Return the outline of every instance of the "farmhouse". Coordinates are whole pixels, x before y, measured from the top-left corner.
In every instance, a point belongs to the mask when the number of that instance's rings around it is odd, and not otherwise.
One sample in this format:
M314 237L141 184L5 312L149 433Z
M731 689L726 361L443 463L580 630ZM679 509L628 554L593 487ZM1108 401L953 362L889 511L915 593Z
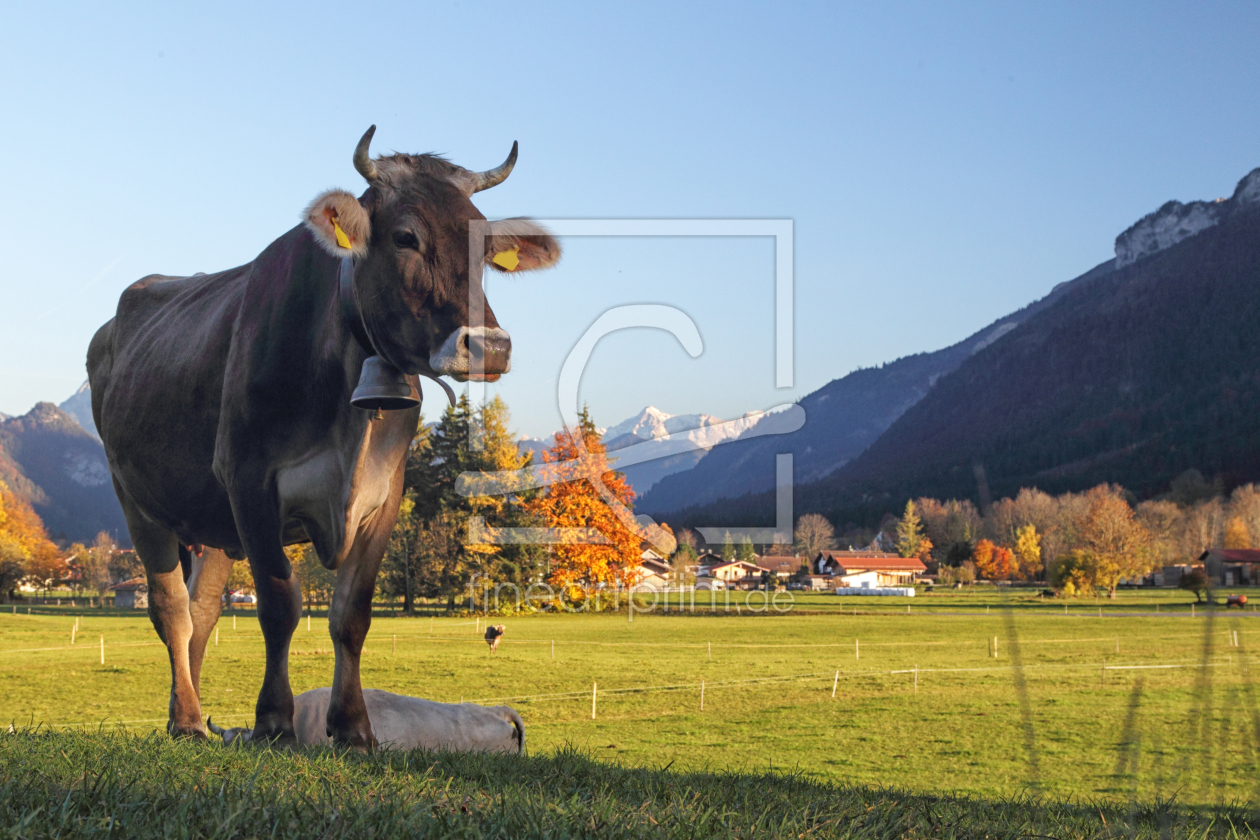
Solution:
M115 594L114 604L116 608L127 609L148 609L148 591L146 579L142 576L116 584L111 587Z
M705 577L723 581L728 586L751 575L760 575L762 569L754 563L736 560L726 562L720 562L715 565L701 567L697 577L701 579Z
M636 586L655 590L663 590L670 583L671 565L658 553L648 546L642 551L638 567L627 571L633 573L628 576L636 581Z
M780 579L788 578L799 570L804 563L795 556L771 556L767 555L755 559L759 568L769 571Z
M917 577L927 571L924 563L917 558L904 558L894 554L882 552L823 550L810 563L812 572L834 578L840 578L862 572L874 572L876 584L870 588L911 586Z
M1260 583L1260 550L1250 549L1210 549L1201 554L1197 562L1204 566L1208 578L1216 584L1226 586Z

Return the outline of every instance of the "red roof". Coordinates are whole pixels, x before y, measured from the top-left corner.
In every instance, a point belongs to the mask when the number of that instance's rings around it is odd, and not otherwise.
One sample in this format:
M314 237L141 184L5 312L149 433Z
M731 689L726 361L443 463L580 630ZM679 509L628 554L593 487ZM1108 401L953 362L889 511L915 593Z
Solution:
M919 572L927 570L925 565L918 557L904 558L897 555L873 552L824 551L820 554L846 571L865 570L888 571L910 571Z

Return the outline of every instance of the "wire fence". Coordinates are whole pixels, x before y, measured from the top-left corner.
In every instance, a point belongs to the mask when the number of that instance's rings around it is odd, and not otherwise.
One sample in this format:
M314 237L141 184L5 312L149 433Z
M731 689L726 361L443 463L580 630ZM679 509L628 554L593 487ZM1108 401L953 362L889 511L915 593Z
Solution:
M1124 779L1136 778L1138 767L1165 760L1158 739L1169 736L1143 730L1148 700L1155 674L1184 673L1193 676L1176 684L1189 698L1185 727L1196 746L1177 759L1187 767L1227 761L1229 732L1244 737L1256 777L1260 779L1260 716L1246 652L1260 628L1248 629L1247 614L1203 611L1197 632L1130 635L1093 633L1076 637L1054 632L1041 639L1022 634L1007 609L999 635L964 639L860 639L773 642L709 639L690 641L500 638L498 645L523 649L579 651L617 648L668 651L705 660L722 651L782 652L790 662L791 651L800 651L810 664L846 656L850 667L805 670L743 678L626 682L613 678L606 684L556 691L486 694L468 699L478 704L556 704L556 711L537 712L541 722L573 720L574 704L590 704L593 719L600 700L692 692L694 696L671 706L704 708L705 693L740 691L791 683L808 684L807 694L788 694L792 703L808 702L808 692L817 691L818 703L834 697L841 682L876 681L853 691L910 692L951 683L967 692L973 676L1008 679L1018 697L1029 788L1040 789L1041 751L1046 748L1045 719L1032 709L1030 679L1043 686L1057 675L1074 675L1072 685L1081 685L1080 676L1096 675L1104 688L1110 675L1132 675L1118 681L1128 695L1128 709L1116 749ZM413 654L419 645L484 645L481 631L488 622L476 617L469 621L431 620L427 628L417 621L398 634L389 625L369 633L365 662L384 660L404 642ZM109 642L84 631L79 644L33 646L0 650L0 661L21 662L23 657L71 652L104 657L108 651L163 647L159 640ZM1006 656L1008 661L979 665L940 663L946 648L971 649L976 656L983 645L988 656ZM164 724L166 717L93 721L65 721L42 725L57 729ZM238 632L222 632L211 643L262 647L258 626L249 620ZM1066 661L1029 661L1030 651L1054 647L1077 648ZM642 706L614 704L603 711L612 720L642 717ZM861 660L862 649L884 651L896 660L887 667L874 667ZM252 711L208 711L223 723L248 724ZM935 662L906 666L916 649ZM294 653L332 656L332 650L300 651ZM1216 780L1209 766L1198 777ZM753 706L762 702L758 694L749 694ZM1131 646L1128 657L1120 654L1122 646ZM1221 718L1222 702L1229 713ZM1158 714L1156 704L1146 714Z

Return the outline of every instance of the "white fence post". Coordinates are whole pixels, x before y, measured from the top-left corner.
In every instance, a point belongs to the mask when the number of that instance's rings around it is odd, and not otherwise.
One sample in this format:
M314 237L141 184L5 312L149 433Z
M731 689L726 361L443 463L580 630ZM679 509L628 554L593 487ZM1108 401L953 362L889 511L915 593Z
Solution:
M592 695L591 716L592 720L596 719L596 709L597 687L597 682L593 682Z

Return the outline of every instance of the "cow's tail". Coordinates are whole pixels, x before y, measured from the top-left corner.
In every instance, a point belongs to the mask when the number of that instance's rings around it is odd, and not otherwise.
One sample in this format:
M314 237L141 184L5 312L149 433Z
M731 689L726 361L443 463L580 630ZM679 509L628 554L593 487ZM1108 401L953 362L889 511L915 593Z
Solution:
M518 752L523 755L525 751L525 725L523 720L520 716L514 709L505 706L501 708L503 713L516 729L516 738L518 746Z

